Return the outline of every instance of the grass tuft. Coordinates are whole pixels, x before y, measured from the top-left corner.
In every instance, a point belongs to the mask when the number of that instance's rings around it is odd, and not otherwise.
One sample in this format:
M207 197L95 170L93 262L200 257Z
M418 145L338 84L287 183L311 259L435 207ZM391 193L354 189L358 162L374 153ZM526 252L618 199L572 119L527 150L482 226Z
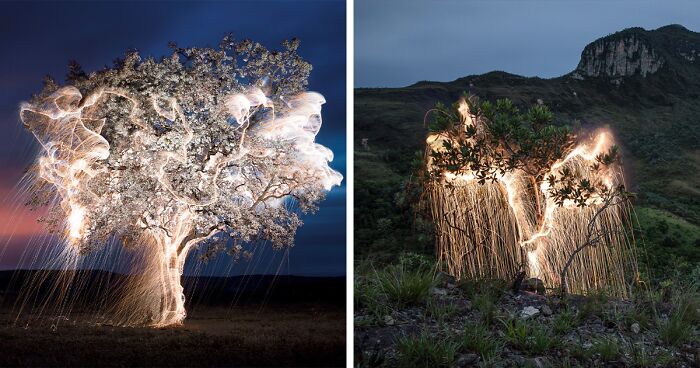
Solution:
M457 305L447 302L430 298L426 304L426 315L431 317L437 321L440 326L457 314Z
M478 354L480 355L483 361L492 361L503 348L503 344L491 335L486 327L480 324L472 324L466 326L464 334L461 341L462 348Z
M541 354L559 345L559 340L551 331L535 322L525 320L514 319L502 322L505 328L506 338L510 345L515 348L522 351L533 354Z
M659 338L665 343L675 346L679 346L688 341L692 335L692 326L683 319L683 311L678 311L672 315L668 320L659 320L657 323L659 331Z
M578 326L579 320L578 315L574 312L570 310L566 310L555 315L552 322L552 331L559 335L563 335L569 333L574 327Z
M622 354L622 350L617 340L612 338L601 338L593 341L590 351L591 354L598 354L603 361L609 362L617 360Z
M427 332L423 331L419 336L404 336L399 338L397 344L399 366L406 367L453 367L456 360L456 355L459 345L451 340L430 336Z
M418 305L423 305L430 294L430 292L434 285L434 272L423 268L411 269L402 264L388 266L382 270L376 271L375 275L376 281L376 285L383 294L387 297L389 302L399 307Z

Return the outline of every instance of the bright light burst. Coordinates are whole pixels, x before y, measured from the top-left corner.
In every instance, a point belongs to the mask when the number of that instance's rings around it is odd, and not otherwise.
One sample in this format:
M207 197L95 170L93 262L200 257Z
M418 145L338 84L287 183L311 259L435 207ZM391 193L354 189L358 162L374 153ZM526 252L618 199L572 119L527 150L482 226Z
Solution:
M329 149L314 142L321 125L321 106L326 102L321 94L304 91L311 66L297 55L298 40L285 42L283 51L270 51L251 41L235 42L227 36L219 49L174 47L170 58L142 60L134 51L110 68L88 74L72 64L67 87L48 79L42 92L21 106L21 120L42 146L37 159L29 174L34 183L33 205L50 207L45 220L50 230L63 235L73 257L95 249L116 238L128 249L139 249L148 255L147 267L140 281L130 286L115 309L117 323L162 326L182 323L186 314L180 281L187 255L193 247L204 246L211 252L227 249L234 254L242 251L244 245L257 240L269 241L276 247L290 246L300 222L297 212L314 211L327 192L342 181L342 176L327 165L334 157Z

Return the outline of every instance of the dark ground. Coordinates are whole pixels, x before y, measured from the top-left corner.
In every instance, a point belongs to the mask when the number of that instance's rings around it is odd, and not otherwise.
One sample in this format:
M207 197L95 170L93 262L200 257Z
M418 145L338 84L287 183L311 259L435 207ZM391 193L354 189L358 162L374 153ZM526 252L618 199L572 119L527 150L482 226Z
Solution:
M186 292L189 300L188 315L183 326L168 328L140 328L118 327L100 323L94 312L80 312L77 305L68 316L45 310L39 319L32 313L22 313L17 319L15 281L8 286L9 273L0 273L0 301L4 301L0 314L0 367L31 366L178 366L182 367L205 366L345 366L345 333L344 278L311 278L252 276L204 281L207 287L198 286L193 292L187 293L188 286L197 279L185 279Z

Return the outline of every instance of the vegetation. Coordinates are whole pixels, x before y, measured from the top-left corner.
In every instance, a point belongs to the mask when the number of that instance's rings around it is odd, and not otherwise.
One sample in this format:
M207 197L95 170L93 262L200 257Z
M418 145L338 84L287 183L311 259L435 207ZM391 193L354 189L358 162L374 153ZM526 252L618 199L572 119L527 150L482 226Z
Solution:
M415 254L402 255L397 264L389 265L377 269L371 261L360 262L356 268L355 287L355 308L367 308L376 319L381 318L393 309L409 306L425 305L431 290L435 283L434 273L433 269L422 256ZM448 306L440 306L431 301L429 307L431 315L445 316Z
M578 326L579 322L579 318L577 314L569 310L565 310L555 316L552 322L552 330L555 334L562 335L569 332L573 329Z
M461 341L461 345L462 349L476 353L485 361L491 361L496 357L498 352L503 348L503 342L493 336L489 330L481 324L470 324L465 327L465 331Z
M379 367L403 366L410 367L455 366L459 362L482 366L541 366L542 362L565 366L604 366L608 364L637 367L678 366L686 363L684 352L700 348L700 331L697 327L700 322L700 266L688 274L675 276L672 280L650 286L639 285L630 301L614 300L603 292L557 300L552 297L531 296L521 293L515 294L500 280L473 280L460 282L435 274L429 258L413 253L403 253L395 264L379 265L365 261L358 263L358 278L362 287L356 290L356 299L364 301L356 306L356 335L359 339L355 363L361 367ZM404 303L392 298L382 287L388 274L413 279L430 279L431 283L423 297ZM529 318L519 315L524 306L545 301L552 309L551 316L539 314ZM365 339L380 330L382 343L377 345L375 338ZM380 300L387 308L381 309L366 300ZM391 282L392 285L411 285L415 283ZM399 295L413 294L403 290ZM536 307L545 310L541 304Z
M551 125L589 128L605 126L612 130L621 146L628 182L628 189L638 194L635 208L639 221L635 234L639 243L649 255L641 257L643 276L650 279L668 279L668 270L680 268L686 273L700 261L700 155L697 150L700 128L696 118L700 115L700 102L697 92L700 88L700 79L696 64L691 64L678 56L677 48L700 43L700 34L677 27L664 27L653 32L634 28L609 36L613 38L635 35L646 40L666 58L669 67L645 78L637 76L618 79L619 85L607 78L574 79L569 75L551 79L529 78L498 72L464 77L451 82L421 82L402 88L368 88L355 90L355 135L357 139L355 150L355 238L357 254L360 258L371 254L373 258L391 262L402 251L432 253L432 230L420 217L413 214L405 199L413 195L410 190L416 154L421 155L429 129L424 123L425 113L439 101L450 103L458 99L465 90L486 100L510 99L516 107L532 106L542 99L556 117ZM365 148L359 142L366 137L368 144Z
M398 264L407 252L421 259L433 253L433 226L415 210L420 195L415 174L423 161L425 139L430 130L443 129L439 124L426 125L425 113L439 101L446 103L458 100L464 91L490 101L510 99L512 106L527 115L527 107L546 103L555 117L546 123L558 129L569 125L572 130L605 127L614 132L624 159L627 187L638 194L635 205L634 235L638 245L641 276L634 285L631 300L616 301L603 292L559 300L551 297L528 299L527 294L512 295L507 284L486 280L456 281L452 290L436 277L434 287L447 289L447 295L428 292L425 301L408 307L393 306L355 331L361 336L372 336L377 330L389 335L394 330L435 344L449 342L452 348L440 354L456 363L475 354L479 358L470 365L546 366L543 361L554 366L608 366L656 367L697 365L700 346L700 206L700 155L698 151L700 105L698 65L680 59L676 50L691 45L700 45L700 35L673 25L654 31L630 29L607 37L616 38L634 35L648 41L666 60L666 66L653 75L618 78L573 78L571 74L551 79L527 78L500 72L464 77L451 82L421 82L403 88L355 90L355 201L355 258L373 260L372 267L380 270ZM406 351L396 351L396 344L385 342L375 348L385 353L382 366L395 366ZM551 317L540 313L526 320L520 313L524 305L544 302L552 309ZM370 309L365 304L356 309L356 321L365 321ZM373 272L359 272L363 285L370 285ZM358 299L374 288L358 289ZM393 326L384 322L386 315L392 316ZM434 267L426 267L432 276Z
M162 329L114 326L94 322L101 321L94 314L81 312L85 307L76 308L69 314L23 314L19 321L9 302L0 308L0 335L3 352L0 356L1 367L184 367L279 366L283 361L290 366L317 367L345 367L345 309L343 305L273 302L261 300L253 303L237 303L234 314L227 305L199 304L191 310L185 323L181 328L166 328Z
M617 340L613 338L598 338L593 342L592 347L590 351L591 354L597 354L602 360L606 362L610 362L616 360L621 354L621 348Z
M397 349L399 353L399 362L401 366L408 367L453 367L458 346L455 342L447 339L435 338L424 333L417 337L401 337L397 344Z
M557 341L555 336L546 328L532 321L516 319L503 322L505 330L505 335L508 343L517 349L533 354L541 354L545 352L556 345Z

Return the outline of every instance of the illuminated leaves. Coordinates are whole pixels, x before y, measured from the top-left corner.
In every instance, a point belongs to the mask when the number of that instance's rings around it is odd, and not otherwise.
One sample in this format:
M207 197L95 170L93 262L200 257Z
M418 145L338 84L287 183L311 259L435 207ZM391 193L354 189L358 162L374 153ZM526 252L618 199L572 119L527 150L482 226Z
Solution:
M481 102L476 97L465 95L462 101L449 107L439 103L431 113L429 127L441 137L441 146L433 148L429 154L431 161L429 177L433 180L442 180L446 173L473 177L479 183L495 182L508 173L518 171L530 177L537 183L547 182L548 194L560 207L569 201L580 207L590 204L592 199L610 189L605 183L592 181L583 177L580 172L574 173L568 166L552 173L552 166L573 151L576 135L566 126L553 125L554 115L546 105L538 104L531 107L524 113L508 99ZM608 167L619 163L619 148L613 145L608 151L598 154L590 168L592 172L605 171ZM465 112L470 115L465 118Z
M313 141L320 125L322 97L305 92L311 65L297 54L299 40L284 41L278 51L249 40L237 41L227 35L218 48L184 48L170 43L171 55L159 59L141 57L137 51L129 51L109 67L86 74L77 62L70 62L66 88L51 79L44 80L44 89L32 98L22 118L26 126L45 146L39 158L53 158L57 168L65 168L72 174L45 180L38 165L33 167L38 189L29 201L33 206L51 204L51 218L67 218L72 204L86 209L85 232L78 246L87 251L117 236L127 245L139 246L138 235L147 232L169 236L184 231L188 238L206 237L213 232L212 245L234 239L238 244L262 238L280 247L291 245L297 228L301 223L297 211L314 211L330 187L339 183L342 177L327 165L333 153ZM235 96L246 99L245 114L234 117L228 103ZM76 127L68 131L55 121ZM58 119L45 115L60 110ZM60 226L66 221L49 221ZM76 165L81 158L87 163ZM58 147L53 152L45 147Z
M520 170L539 179L550 170L552 164L566 155L571 149L575 138L568 128L549 125L553 120L553 114L545 105L536 105L523 114L509 99L501 99L493 103L488 101L480 102L474 97L466 96L463 101L468 105L471 119L478 124L459 124L459 103L448 109L443 104L438 104L431 115L433 119L430 123L431 129L446 128L439 131L446 136L442 149L431 153L436 174L447 171L457 174L471 172L483 183L487 181L494 181L505 173Z

